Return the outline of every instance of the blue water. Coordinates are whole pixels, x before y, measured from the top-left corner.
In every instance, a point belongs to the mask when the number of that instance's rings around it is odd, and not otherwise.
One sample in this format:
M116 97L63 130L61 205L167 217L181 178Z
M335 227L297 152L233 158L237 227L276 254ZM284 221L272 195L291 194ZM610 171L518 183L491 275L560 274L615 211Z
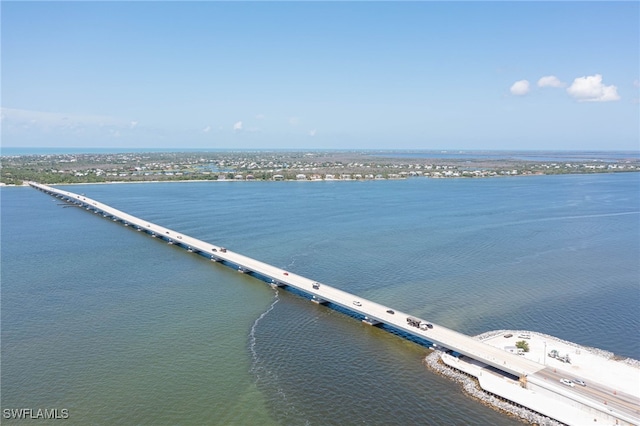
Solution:
M68 408L70 424L337 424L509 425L518 423L466 397L459 386L426 370L421 361L427 349L281 290L276 291L256 280L78 208L64 208L57 200L31 188L1 188L2 300L2 408ZM640 326L640 177L639 173L478 179L351 182L205 182L68 186L69 190L90 196L134 215L242 253L471 335L494 329L529 329L640 359L640 343L635 332Z
M606 162L635 161L640 160L640 151L461 151L454 150L450 151L415 151L380 153L375 155L379 157L394 158L428 159L471 160L483 160L487 161L496 160L512 160L543 162Z

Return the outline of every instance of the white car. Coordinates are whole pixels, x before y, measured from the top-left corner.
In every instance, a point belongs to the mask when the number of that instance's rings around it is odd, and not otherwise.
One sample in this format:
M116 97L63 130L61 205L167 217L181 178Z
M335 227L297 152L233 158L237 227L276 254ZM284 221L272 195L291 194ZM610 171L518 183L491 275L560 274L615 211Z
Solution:
M573 383L577 384L581 386L586 386L586 384L583 380L575 378L571 380L574 382Z
M353 301L353 304L356 306L360 306L362 305L360 301Z
M568 379L563 378L559 380L561 383L571 387L574 387L575 385L572 381Z

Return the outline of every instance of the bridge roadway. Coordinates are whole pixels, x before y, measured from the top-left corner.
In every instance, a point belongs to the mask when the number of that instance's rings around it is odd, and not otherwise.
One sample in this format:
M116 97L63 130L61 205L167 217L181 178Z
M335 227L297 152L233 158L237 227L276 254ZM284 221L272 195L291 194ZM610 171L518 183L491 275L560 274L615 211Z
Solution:
M174 244L178 244L192 251L198 252L214 261L222 261L232 264L245 273L255 273L265 277L275 285L292 287L304 293L311 295L313 300L321 302L328 302L359 314L365 317L365 321L374 324L383 323L409 334L477 360L518 377L526 377L545 368L539 364L485 343L466 335L433 323L433 328L425 330L409 325L406 318L411 315L393 309L386 306L268 264L229 250L217 245L211 244L173 230L136 217L82 195L29 181L30 186L62 199L129 225ZM314 288L315 283L319 284L319 288ZM390 308L394 313L389 313Z
M557 381L559 376L546 380L551 373L541 364L482 342L471 337L439 325L432 323L433 327L424 330L406 323L409 314L392 309L386 306L243 255L203 241L136 217L82 195L29 181L30 186L77 206L145 232L152 236L177 245L215 261L225 263L244 273L253 273L275 286L288 286L311 296L312 300L321 303L328 302L363 316L363 321L373 325L382 323L439 346L469 357L479 362L515 376L524 383L529 382L553 392L565 392L566 388ZM607 392L609 400L619 413L613 417L617 425L619 419L633 425L638 425L638 399L634 396L630 400L624 395ZM603 394L586 400L578 395L567 395L571 400L602 413L611 414L612 406L602 402ZM520 400L520 403L548 416L555 417L546 407L547 403L537 404ZM568 418L567 425L580 424ZM509 399L510 392L500 395Z

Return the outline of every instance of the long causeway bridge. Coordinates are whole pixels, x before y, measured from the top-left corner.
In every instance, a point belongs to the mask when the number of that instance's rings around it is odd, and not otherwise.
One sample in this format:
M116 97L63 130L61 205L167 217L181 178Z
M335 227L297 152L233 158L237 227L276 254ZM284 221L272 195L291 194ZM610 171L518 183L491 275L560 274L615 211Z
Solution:
M545 366L445 327L384 305L358 296L328 285L243 255L218 245L212 244L131 215L83 195L32 182L28 182L30 186L62 200L130 227L204 257L265 281L275 287L289 287L307 295L312 301L322 304L333 304L362 317L363 322L373 325L383 324L424 341L430 342L445 352L455 352L494 369L507 377L511 374L513 382L517 382L522 388L527 387L527 381L536 382L544 388L545 381L535 377ZM544 407L528 407L546 415ZM563 387L555 381L552 387ZM638 424L633 422L627 424Z

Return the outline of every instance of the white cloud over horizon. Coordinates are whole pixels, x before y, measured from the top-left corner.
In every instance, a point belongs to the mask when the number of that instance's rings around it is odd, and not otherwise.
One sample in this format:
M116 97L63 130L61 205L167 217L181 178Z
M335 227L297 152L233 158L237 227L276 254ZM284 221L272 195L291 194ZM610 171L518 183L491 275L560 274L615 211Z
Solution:
M590 76L586 76L575 78L572 84L566 90L567 94L579 102L601 102L616 101L620 99L616 85L604 85L601 73ZM538 88L544 88L548 87L555 88L562 88L568 86L554 75L548 75L540 78L537 82ZM514 82L510 88L511 95L522 96L528 94L531 89L529 81L525 79Z
M527 94L530 90L530 83L526 80L519 80L514 83L510 88L511 95L512 94L518 96L522 96Z
M43 141L56 140L63 138L70 141L79 138L91 140L112 140L126 137L138 132L138 121L110 116L96 115L73 114L1 107L1 111L3 135L7 141L12 140L16 137Z
M538 87L549 87L560 88L565 86L566 84L560 81L556 76L551 75L549 76L545 76L540 78L537 83Z
M602 83L602 74L596 74L592 76L586 76L575 78L571 86L566 89L568 94L579 102L601 102L616 101L620 99L620 97L617 92L617 87L613 85L606 86Z
M113 126L133 128L139 125L137 121L121 119L109 116L71 114L20 109L1 107L3 121L8 122L26 124L43 127L56 127L65 128L83 126L96 126L100 127L109 126Z
M139 120L106 115L76 114L4 107L0 107L0 117L2 117L2 143L8 146L82 146L93 144L100 146L130 146L153 137L153 143L157 143L167 131L160 131L156 128L141 125Z
M242 127L243 125L242 121L237 121L233 126L233 130L234 132L238 132L242 131Z

